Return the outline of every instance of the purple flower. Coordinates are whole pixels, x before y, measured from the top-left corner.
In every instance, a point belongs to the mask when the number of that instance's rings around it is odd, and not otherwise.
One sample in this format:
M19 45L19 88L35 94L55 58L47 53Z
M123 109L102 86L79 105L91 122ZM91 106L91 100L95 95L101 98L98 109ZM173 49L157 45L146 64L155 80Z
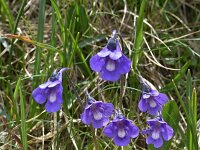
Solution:
M131 63L130 59L129 59L123 54L118 41L115 35L113 37L109 39L108 44L99 52L90 59L90 66L92 70L99 73L101 78L105 80L111 81L115 81L119 80L120 76L129 72L130 71Z
M83 123L89 125L91 123L94 128L100 128L104 126L109 122L109 118L112 114L114 109L114 107L112 103L106 103L101 101L97 101L91 97L89 95L88 98L86 102L86 106L83 113L81 115L81 119Z
M133 121L126 119L121 113L116 115L114 120L108 125L105 127L103 132L107 137L112 138L113 138L115 144L119 146L125 146L129 144L131 138L136 138L139 134L139 128L131 123Z
M139 106L138 104L139 109L143 112L144 112L148 111L147 112L152 115L157 115L159 111L162 111L162 105L163 105L168 101L168 97L163 93L160 93L156 90L154 90L147 85L148 84L143 83L143 89L141 98L139 102Z
M147 122L150 127L149 129L145 130L143 130L142 134L147 134L149 135L146 140L146 143L149 144L153 144L155 148L160 148L163 144L163 138L165 141L169 141L172 137L174 132L172 128L165 122L161 119L155 118L157 119L152 119L147 121Z
M48 81L40 85L32 92L32 95L35 101L40 104L44 104L45 102L45 107L47 112L55 112L61 109L61 104L63 103L62 94L63 90L62 83L62 72L66 70L67 70L67 68L63 68L58 72L55 71L51 77L50 77Z

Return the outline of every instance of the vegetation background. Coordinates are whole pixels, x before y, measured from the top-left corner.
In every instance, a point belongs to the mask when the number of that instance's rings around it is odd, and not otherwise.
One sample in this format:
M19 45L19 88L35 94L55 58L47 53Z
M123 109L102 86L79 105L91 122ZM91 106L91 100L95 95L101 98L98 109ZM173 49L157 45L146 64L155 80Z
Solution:
M71 80L74 84L84 104L85 102L85 91L89 90L90 94L96 99L114 103L116 107L120 96L120 82L113 83L102 81L96 74L91 71L88 63L91 56L97 53L106 43L109 36L114 29L121 33L125 43L125 48L124 52L132 61L132 70L126 80L126 91L123 97L123 113L137 125L141 130L147 127L146 120L148 116L144 113L140 112L137 106L141 93L141 85L138 80L137 69L142 76L154 85L159 90L167 94L170 100L165 106L163 112L164 119L172 126L175 132L173 139L165 143L162 149L184 150L182 149L198 150L200 128L200 100L197 94L200 93L200 0L98 0L4 0L0 0L0 149L28 149L32 150L41 149L61 149L92 150L94 146L93 137L95 132L80 121L80 115L82 111L76 97L68 80L64 77L63 85L64 89L63 95L64 99L64 103L61 111L49 114L44 111L44 107L35 103L31 95L32 90L49 78L54 70L61 67L68 67L73 69L69 71ZM119 149L113 142L102 134L102 130L95 131L99 149ZM143 135L140 136L131 142L129 146L123 147L124 150L133 149L141 150L150 149L155 149L151 146L147 146Z

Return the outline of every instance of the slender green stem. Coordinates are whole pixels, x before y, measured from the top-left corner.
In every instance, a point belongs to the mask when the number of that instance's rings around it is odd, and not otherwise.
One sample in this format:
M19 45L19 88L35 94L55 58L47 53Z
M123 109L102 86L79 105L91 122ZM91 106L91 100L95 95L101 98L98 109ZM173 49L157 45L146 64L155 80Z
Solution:
M120 80L120 93L119 102L119 106L118 106L121 111L122 109L123 105L122 107L123 104L122 103L123 99L124 91L125 77L123 75ZM125 47L124 46L124 42L122 37L121 34L117 33L115 34L120 38L122 51L124 51Z
M78 100L80 104L82 109L84 109L82 101L76 89L74 84L67 73L66 71L65 73L66 75L70 84L71 84L72 89ZM95 150L99 150L99 148L97 142L95 133L95 129L93 128L91 127L93 126L90 126L92 133L94 143L95 149ZM89 94L86 90L86 94L89 98L91 96Z
M75 87L75 85L69 76L67 72L65 72L66 75L71 86L73 91L77 98L79 103L80 103L82 110L84 107L82 101Z
M54 112L53 115L53 119L54 117L53 122L53 134L55 134L56 135L57 131L57 112ZM55 135L52 141L52 149L56 150L57 144L56 139L57 141L57 135L56 137Z
M96 137L95 133L95 129L93 128L91 127L93 126L90 126L91 128L93 139L94 144L95 148L95 150L99 150L99 149Z
M123 75L120 80L120 93L119 102L119 106L118 106L121 111L122 109L122 105L123 107L122 100L123 102L124 89L125 79Z

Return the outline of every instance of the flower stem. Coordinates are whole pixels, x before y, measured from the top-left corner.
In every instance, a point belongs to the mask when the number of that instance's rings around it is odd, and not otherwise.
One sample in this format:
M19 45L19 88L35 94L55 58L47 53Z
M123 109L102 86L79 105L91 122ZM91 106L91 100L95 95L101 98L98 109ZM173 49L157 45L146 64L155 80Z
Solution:
M124 104L122 104L124 92L124 76L122 76L120 80L120 93L119 102L119 106L118 106L121 111L122 109L122 105Z
M70 78L67 72L65 72L66 75L71 86L73 91L77 98L79 103L80 103L81 109L84 109L84 107L81 99L75 87L75 85L71 79Z
M82 109L84 109L84 107L81 99L75 87L75 85L72 81L66 71L65 73L71 86L73 91L77 98L80 104ZM95 129L92 128L92 126L90 126L91 128L93 138L95 149L95 150L99 150L99 148L97 142L95 133ZM86 94L89 98L90 96L88 92L89 91L86 91Z
M56 135L57 131L57 112L54 112L53 115L54 120L53 121L53 133L55 136L53 138L52 143L53 141L52 145L52 149L56 149L56 143L57 145L56 141L57 137L56 139L57 133Z
M119 106L118 106L121 111L122 109L122 105L124 104L122 104L124 92L125 78L125 76L122 76L120 80L120 93L119 102ZM116 35L120 38L122 51L124 51L124 42L122 37L120 33L116 33Z
M92 128L92 126L90 126L91 128L93 139L95 150L99 150L99 148L97 142L96 135L95 134L95 130L96 129Z

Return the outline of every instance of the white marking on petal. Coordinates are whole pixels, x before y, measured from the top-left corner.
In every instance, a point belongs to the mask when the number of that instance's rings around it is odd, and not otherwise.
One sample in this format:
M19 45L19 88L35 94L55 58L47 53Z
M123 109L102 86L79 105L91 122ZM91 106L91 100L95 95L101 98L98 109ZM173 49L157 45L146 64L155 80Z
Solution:
M155 108L157 105L155 101L154 100L150 100L149 103L149 104L151 108Z
M122 55L122 52L121 51L118 51L114 52L110 52L112 53L108 56L112 59L115 60L119 59Z
M108 56L111 52L109 50L105 49L102 50L96 54L100 57L104 57Z
M155 140L159 139L160 137L160 132L158 131L153 131L151 137Z
M141 96L145 99L149 98L151 96L148 94L144 94Z
M56 92L51 92L50 95L49 100L51 103L55 102L56 98L56 94L57 96Z
M126 136L126 133L124 129L119 129L118 132L118 137L123 138Z
M102 119L103 116L102 113L101 113L98 111L94 111L93 115L95 120L99 120Z
M57 80L48 85L49 88L54 87L59 84L61 83L59 82L61 81Z
M106 69L109 71L114 71L115 69L115 62L111 60L108 60L107 64L106 65Z
M42 89L45 89L50 83L51 85L51 81L48 81L38 86Z

